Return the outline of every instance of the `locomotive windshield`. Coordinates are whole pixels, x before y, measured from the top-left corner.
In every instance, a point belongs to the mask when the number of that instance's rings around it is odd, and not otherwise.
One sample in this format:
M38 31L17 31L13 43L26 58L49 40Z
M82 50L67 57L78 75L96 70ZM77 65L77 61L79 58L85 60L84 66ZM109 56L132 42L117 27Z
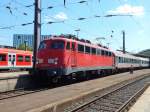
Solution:
M53 41L51 44L51 48L54 49L64 49L65 44L64 41Z
M46 47L46 43L45 42L41 42L39 46L39 51L41 49L45 49Z

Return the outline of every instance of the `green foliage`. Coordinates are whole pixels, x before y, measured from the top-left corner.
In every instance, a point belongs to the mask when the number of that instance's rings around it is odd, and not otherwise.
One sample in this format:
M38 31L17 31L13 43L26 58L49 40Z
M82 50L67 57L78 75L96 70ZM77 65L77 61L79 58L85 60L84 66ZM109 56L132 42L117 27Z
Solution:
M25 50L25 44L20 44L18 48L17 49L21 50ZM26 46L26 50L30 51L34 51L32 50L34 49L28 46Z

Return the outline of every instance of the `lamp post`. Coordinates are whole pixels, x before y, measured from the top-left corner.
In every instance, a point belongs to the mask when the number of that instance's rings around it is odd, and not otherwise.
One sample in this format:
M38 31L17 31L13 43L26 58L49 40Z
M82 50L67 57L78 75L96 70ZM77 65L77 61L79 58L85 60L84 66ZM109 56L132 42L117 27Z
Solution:
M25 47L25 52L27 49L27 40L24 41Z
M34 41L33 56L33 70L35 73L36 67L36 63L37 55L38 47L40 42L41 30L41 0L34 0L35 2L35 10L34 14L35 12L34 17Z

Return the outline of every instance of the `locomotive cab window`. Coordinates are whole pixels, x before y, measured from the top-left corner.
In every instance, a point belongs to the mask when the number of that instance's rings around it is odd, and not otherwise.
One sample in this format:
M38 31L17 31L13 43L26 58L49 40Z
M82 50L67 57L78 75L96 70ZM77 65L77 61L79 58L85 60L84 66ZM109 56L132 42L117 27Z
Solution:
M6 61L6 54L0 54L0 61Z
M25 62L30 62L31 61L30 56L25 56Z
M47 48L46 47L46 43L45 42L41 42L39 46L39 50Z
M51 44L51 49L64 49L64 45L65 45L64 41L53 41Z

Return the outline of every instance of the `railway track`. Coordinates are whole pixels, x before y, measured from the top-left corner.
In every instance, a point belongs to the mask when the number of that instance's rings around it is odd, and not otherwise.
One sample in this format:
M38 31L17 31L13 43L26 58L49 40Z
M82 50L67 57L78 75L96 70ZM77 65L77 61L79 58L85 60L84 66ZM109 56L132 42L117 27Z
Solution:
M17 72L21 72L26 70L13 69L15 70L1 70L0 73L4 73Z
M34 93L46 90L51 89L47 87L43 88L39 87L38 89L38 87L34 88L33 87L31 88L22 88L14 90L12 90L4 92L0 92L0 100L8 99L11 98L20 96Z
M34 86L27 88L21 88L14 90L12 90L4 92L0 92L0 100L8 99L11 98L24 95L30 94L42 91L50 89L57 87L60 87L60 85L55 85L49 86L49 83L44 84L46 85L38 86ZM70 112L74 112L79 109L77 108L73 110ZM65 84L63 85L61 83L61 87L62 86L68 85L69 84ZM137 79L141 79L141 77L137 77ZM82 107L81 105L80 109ZM150 82L150 77L149 80ZM88 105L87 103L86 105Z
M71 110L68 111L70 112L123 112L127 110L135 100L136 99L144 92L147 87L147 86L144 85L149 82L150 82L150 76L145 76L147 77L142 78L128 84L125 84L125 85L110 92L105 94L102 96L98 97L92 101L88 102L85 103Z

